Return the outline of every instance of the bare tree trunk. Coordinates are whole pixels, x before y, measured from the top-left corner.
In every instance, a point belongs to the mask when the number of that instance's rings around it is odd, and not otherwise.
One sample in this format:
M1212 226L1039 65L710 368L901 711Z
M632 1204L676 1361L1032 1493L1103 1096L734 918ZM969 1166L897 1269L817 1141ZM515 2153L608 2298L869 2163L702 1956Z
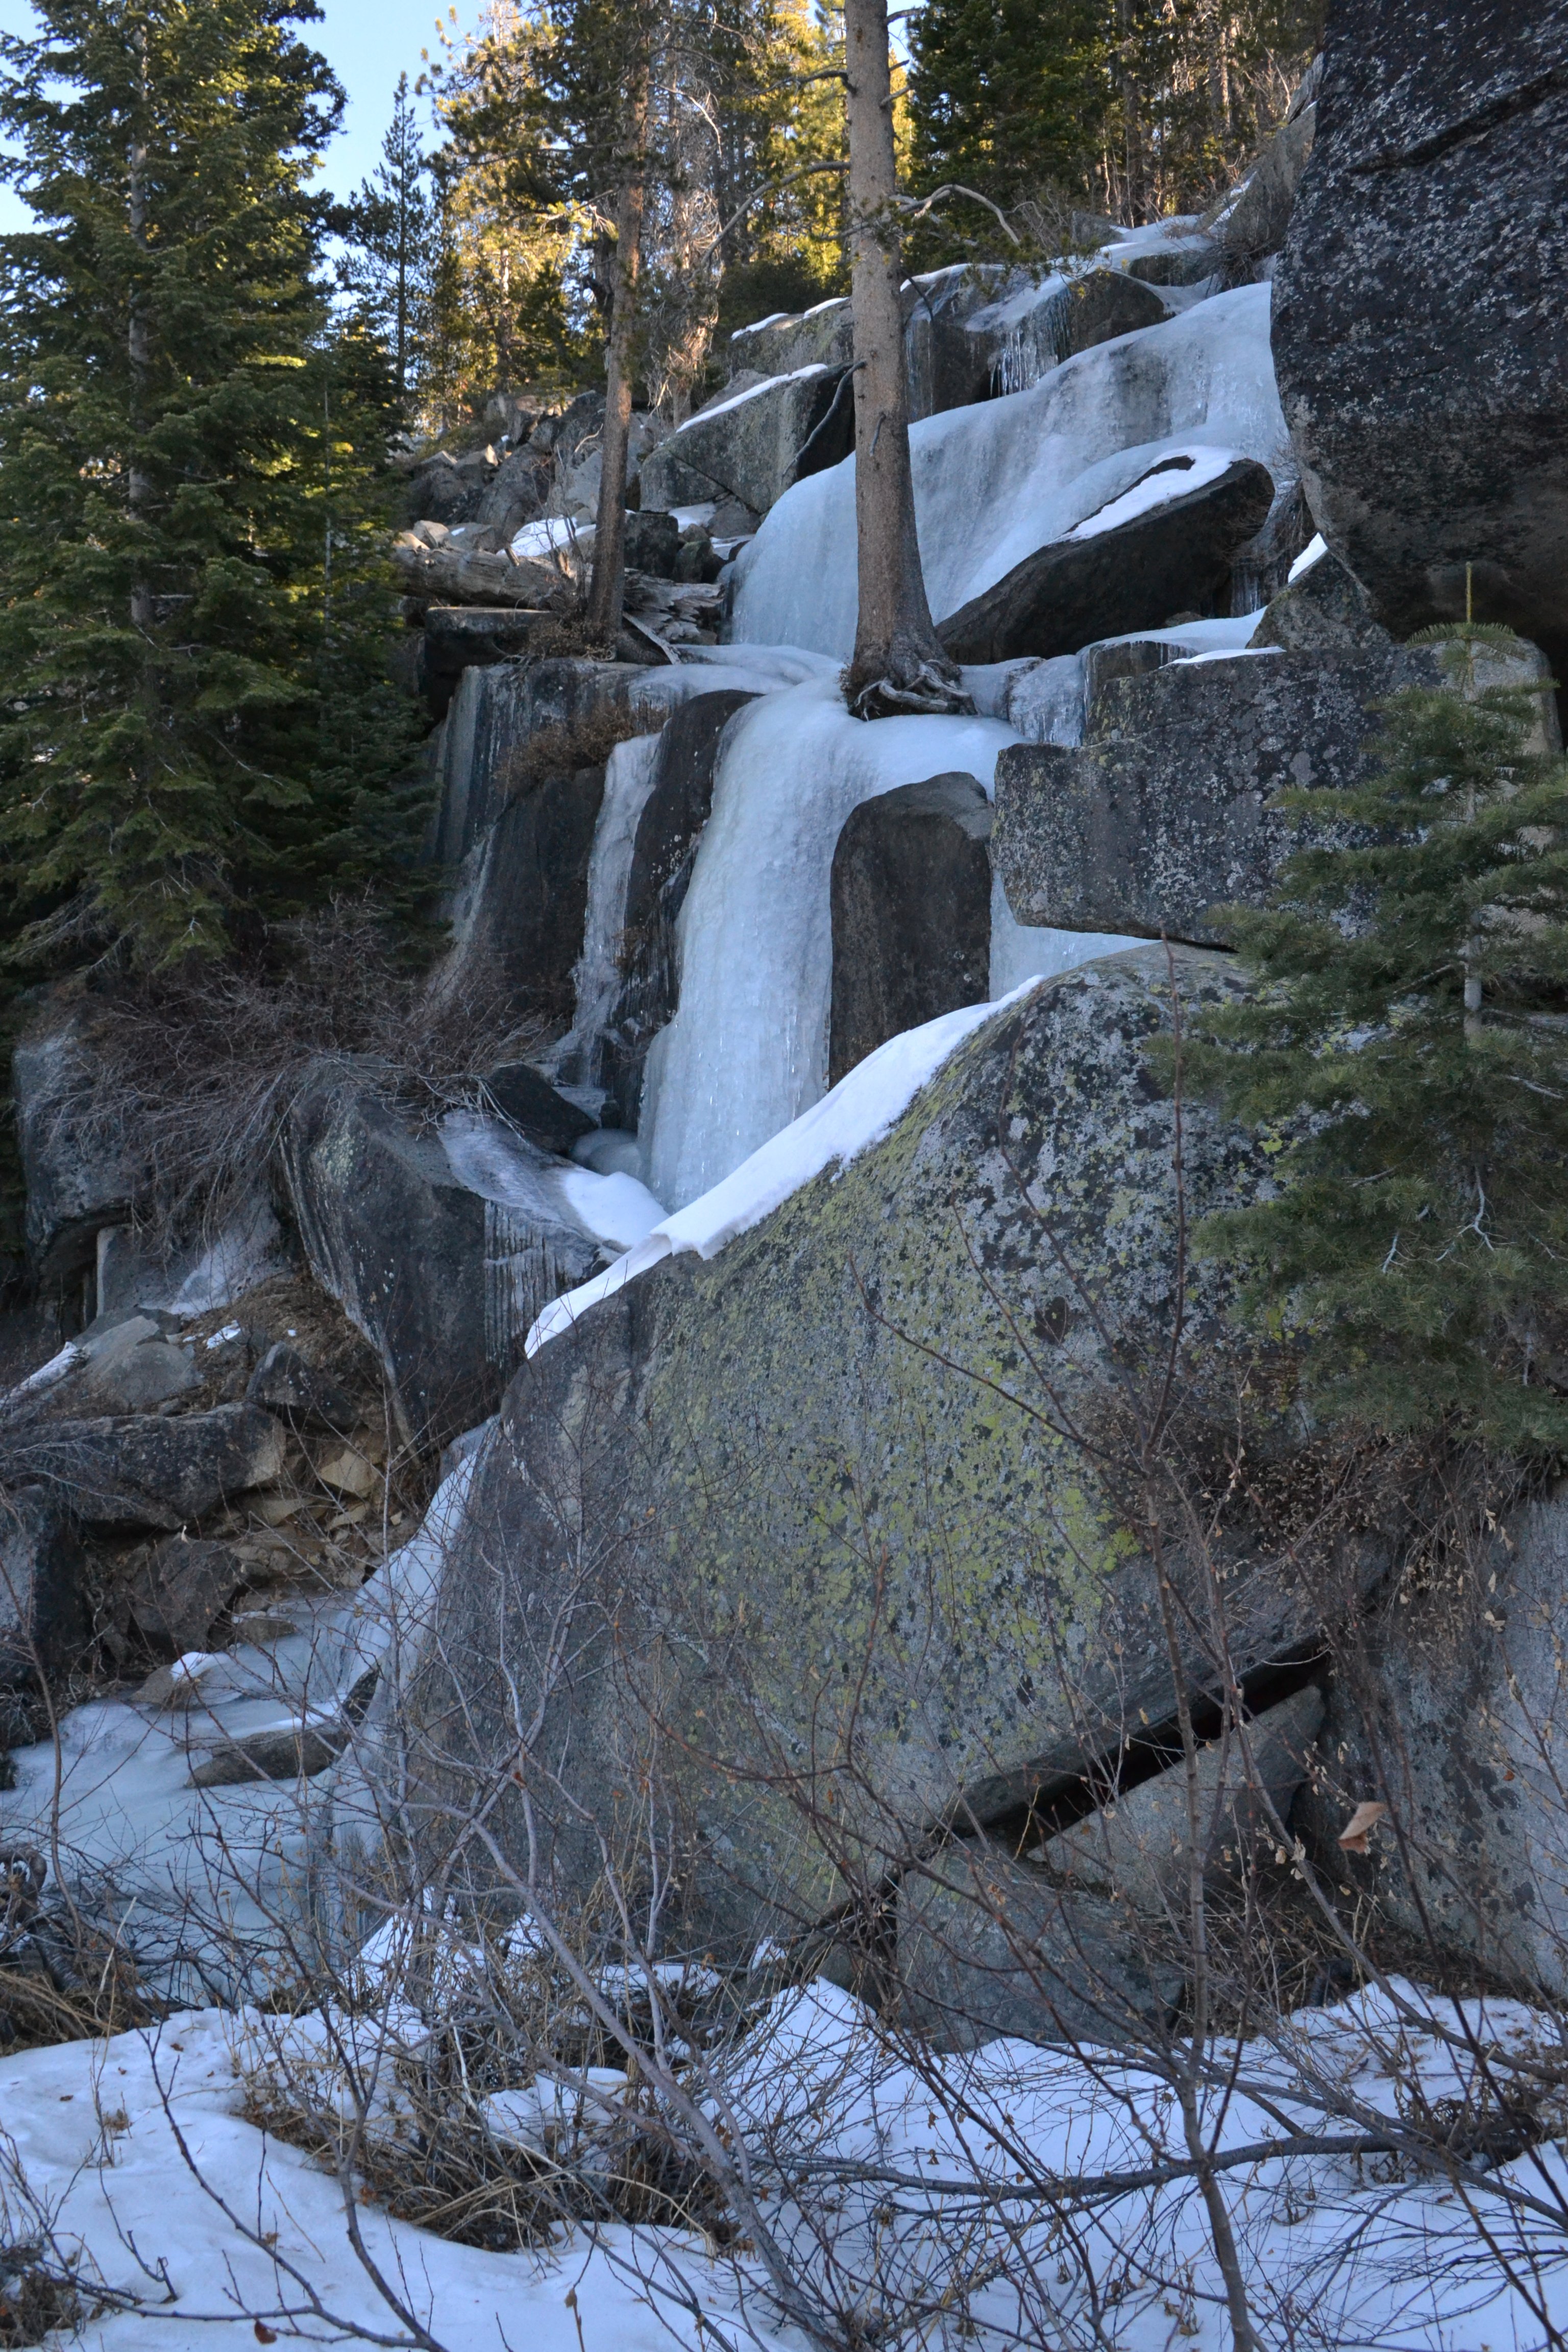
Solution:
M856 488L858 570L858 627L847 684L850 709L863 719L910 712L967 712L973 709L955 666L934 632L925 590L917 538L909 440L909 404L900 291L901 270L886 0L846 0L850 225L855 362Z
M612 644L621 625L625 587L626 500L633 388L633 359L645 195L650 95L650 68L645 34L628 79L624 156L616 203L614 242L608 259L610 317L606 350L606 415L601 446L601 475L588 615L591 635Z

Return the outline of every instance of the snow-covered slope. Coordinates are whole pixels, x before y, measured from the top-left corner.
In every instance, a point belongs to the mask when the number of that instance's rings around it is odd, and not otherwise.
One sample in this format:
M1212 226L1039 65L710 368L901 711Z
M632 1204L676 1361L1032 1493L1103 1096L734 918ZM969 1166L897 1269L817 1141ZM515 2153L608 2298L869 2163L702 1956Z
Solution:
M1294 472L1269 351L1269 286L1259 284L1210 299L1163 324L1123 336L1072 358L1028 390L926 419L910 435L921 547L931 608L938 618L955 611L1040 546L1064 534L1121 492L1169 451L1198 442L1258 459L1279 478ZM799 646L847 659L853 645L857 581L852 458L795 486L779 500L738 562L731 634L756 643Z

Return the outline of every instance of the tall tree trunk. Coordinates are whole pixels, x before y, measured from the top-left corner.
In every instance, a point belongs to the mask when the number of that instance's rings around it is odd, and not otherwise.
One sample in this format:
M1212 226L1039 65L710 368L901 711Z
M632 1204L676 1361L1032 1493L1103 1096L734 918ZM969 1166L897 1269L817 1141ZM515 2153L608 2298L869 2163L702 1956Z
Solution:
M144 121L148 90L146 31L142 26L135 34L142 116L132 128L128 173L128 216L131 236L140 257L146 253L148 223L147 180L148 156ZM133 446L145 428L148 384L151 364L151 338L145 306L146 289L139 274L131 296L127 341L132 388L131 424ZM153 480L138 461L139 451L132 456L128 468L128 502L132 521L146 522L154 499ZM144 558L139 553L131 595L131 625L141 631L151 630L153 618L153 592L142 569Z
M917 539L909 441L909 404L900 291L901 270L886 0L846 0L850 227L855 365L856 495L858 571L858 628L847 687L851 710L866 719L900 713L969 711L972 708L955 666L936 635L927 600Z
M633 357L646 181L650 93L650 68L646 37L640 43L627 86L623 154L616 201L614 244L608 260L610 315L606 351L606 413L601 445L602 469L587 621L592 636L610 646L620 629L625 593L626 501L633 389Z

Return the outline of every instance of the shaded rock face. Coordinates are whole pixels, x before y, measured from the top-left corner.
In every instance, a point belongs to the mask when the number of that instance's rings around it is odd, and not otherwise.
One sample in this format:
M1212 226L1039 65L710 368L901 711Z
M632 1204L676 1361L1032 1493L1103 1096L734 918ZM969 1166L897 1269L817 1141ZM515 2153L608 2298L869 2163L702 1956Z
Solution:
M1241 458L1209 484L1092 536L1052 541L939 625L938 635L956 661L975 664L1071 654L1098 639L1163 625L1175 612L1205 612L1228 600L1232 562L1239 549L1263 528L1273 500L1273 481L1264 467Z
M495 819L466 865L453 904L453 950L444 974L446 986L459 987L469 973L493 985L498 979L521 997L557 1012L570 1012L572 971L582 950L594 835L605 791L605 764L598 762L533 774L507 794Z
M446 1559L431 1649L412 1701L437 1801L462 1801L516 1748L509 1687L526 1689L541 1712L531 1755L552 1900L581 1904L599 1874L598 1830L632 1871L646 1832L638 1785L653 1786L677 1883L664 1932L738 1950L826 1915L845 1884L788 1787L832 1788L841 1847L878 1872L964 1807L982 1826L1082 1775L1086 1752L1114 1754L1127 1723L1172 1714L1174 1685L1146 1569L1110 1520L1066 1441L987 1383L1031 1381L1017 1334L1029 1332L1059 1392L1084 1402L1105 1394L1101 1329L1157 1345L1174 1305L1172 1111L1146 1066L1147 1045L1170 1019L1165 954L1148 950L1076 969L994 1016L954 1055L882 1141L841 1172L827 1171L710 1262L668 1258L542 1347L512 1383ZM1288 1654L1311 1634L1312 1611L1293 1590L1238 1559L1232 1592L1238 1672ZM1192 1215L1251 1194L1264 1179L1251 1143L1205 1109L1188 1107L1184 1169ZM1224 961L1176 951L1177 982L1188 999L1224 997L1239 983ZM1204 1267L1187 1306L1194 1330L1210 1328L1217 1276ZM517 1855L523 1833L510 1795L491 1819ZM1080 1312L1068 1266L1101 1299L1103 1326ZM1214 1670L1195 1641L1183 1674L1206 1685ZM451 1708L453 1676L463 1691L463 1732Z
M975 777L955 772L900 787L861 804L845 824L835 850L831 881L833 967L828 1076L831 1086L886 1040L961 1005L985 1002L989 992L991 923L990 801Z
M1436 659L1389 648L1350 654L1329 667L1313 654L1271 653L1223 661L1176 664L1107 680L1090 704L1085 743L1076 750L1032 744L1008 746L997 762L993 855L1011 909L1022 923L1224 944L1226 934L1211 911L1226 904L1263 902L1283 861L1309 837L1301 819L1268 805L1279 792L1294 787L1349 787L1360 780L1381 722L1371 703L1412 681L1437 682Z
M1145 2032L1168 2016L1181 1995L1190 1948L1188 1916L1189 1790L1185 1769L1178 1765L1107 1800L1100 1810L1023 1858L988 1839L969 1839L944 1847L904 1875L895 1907L899 2018L947 2049L970 2047L1004 2033L1043 2042L1076 2039L1114 2042ZM1247 1726L1245 1757L1239 1736L1201 1748L1196 1779L1206 1881L1238 1880L1273 1847L1304 1780L1324 1710L1321 1692L1310 1685Z
M1368 651L1386 652L1394 642L1373 617L1365 592L1349 571L1333 555L1325 553L1269 603L1249 643L1255 647L1275 647L1287 652L1332 660Z
M840 462L853 446L853 402L837 396L846 380L846 369L813 362L789 374L760 379L738 392L733 386L647 455L641 468L644 505L663 508L727 496L738 499L756 514L764 514L796 479Z
M1563 1594L1568 1588L1568 1510L1562 1489L1517 1511L1504 1531L1440 1579L1395 1601L1368 1627L1364 1646L1338 1655L1312 1784L1299 1802L1296 1822L1325 1875L1371 1895L1421 1951L1476 1962L1496 1977L1559 1997L1568 1990L1568 1848L1562 1800L1562 1747L1568 1731L1568 1681L1563 1673ZM1372 1832L1365 1858L1344 1852L1337 1839L1359 1802L1386 1803L1392 1818Z
M268 1413L251 1404L236 1403L183 1415L50 1421L6 1436L5 1476L26 1478L47 1491L58 1506L89 1526L173 1531L205 1517L227 1496L272 1482L284 1467L285 1442L282 1425Z
M117 1131L89 1115L88 1094L91 1080L91 1007L73 991L55 994L14 1046L12 1072L17 1139L26 1187L26 1235L35 1274L48 1283L62 1282L92 1267L100 1229L124 1220L148 1175L143 1156L129 1129Z
M438 1447L488 1415L528 1326L549 1300L586 1277L598 1263L597 1244L538 1205L534 1212L487 1198L459 1180L437 1133L415 1133L377 1098L368 1075L343 1064L322 1064L300 1093L280 1139L279 1161L287 1201L312 1273L376 1349L391 1385L406 1437ZM518 1137L511 1146L520 1161L546 1170L555 1163Z
M21 1692L37 1689L38 1675L52 1678L73 1664L88 1634L84 1559L64 1508L42 1488L21 1486L0 1494L0 1690Z
M486 1203L456 1181L437 1137L413 1135L349 1068L326 1064L300 1091L280 1139L279 1159L289 1207L312 1273L378 1351L409 1436L437 1444L479 1420L492 1407L498 1383L485 1348Z
M1211 234L1219 239L1230 268L1250 265L1278 252L1288 232L1297 196L1315 138L1317 108L1311 99L1299 105L1265 148L1242 185L1207 222ZM1321 75L1316 67L1309 79L1315 87Z
M654 779L637 824L626 898L623 953L624 981L605 1034L599 1076L606 1092L605 1121L635 1130L640 1108L646 1058L653 1039L677 1009L679 982L676 929L711 805L721 739L731 717L755 697L734 689L697 696L673 710L661 733Z
M432 604L425 613L418 682L434 718L445 717L465 667L482 667L524 656L542 639L547 643L561 625L554 614L506 606Z
M468 858L505 809L509 778L518 748L540 734L574 734L620 714L629 707L633 687L645 673L636 666L554 657L464 675L437 740L436 763L440 796L427 849L433 863L455 868Z
M1568 5L1560 0L1527 9L1458 2L1436 12L1417 0L1337 0L1326 30L1316 139L1275 278L1272 339L1281 398L1315 516L1330 545L1368 590L1376 614L1398 637L1426 623L1465 614L1466 567L1472 564L1476 617L1506 622L1544 647L1560 675L1568 624L1568 316L1557 292L1568 277Z
M949 1847L903 1881L897 1898L898 2021L945 2051L973 2048L1006 2034L1039 2042L1116 2043L1134 2033L1158 2032L1170 2017L1183 1991L1183 1971L1110 1900L1060 1886L1043 1869L985 1841Z
M293 1427L346 1433L353 1425L355 1414L352 1401L329 1379L286 1341L278 1341L262 1356L249 1380L246 1398L278 1414Z

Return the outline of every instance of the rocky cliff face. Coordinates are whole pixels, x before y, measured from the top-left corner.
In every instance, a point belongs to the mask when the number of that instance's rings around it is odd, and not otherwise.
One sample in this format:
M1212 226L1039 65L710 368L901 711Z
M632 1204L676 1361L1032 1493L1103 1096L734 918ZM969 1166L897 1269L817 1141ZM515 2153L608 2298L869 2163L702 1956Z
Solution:
M1545 647L1559 672L1568 640L1568 326L1555 292L1568 274L1568 217L1562 197L1568 161L1568 13L1558 0L1528 10L1482 5L1451 11L1438 22L1417 0L1348 0L1330 11L1316 139L1275 278L1273 341L1282 401L1313 511L1330 544L1368 590L1379 616L1397 635L1466 612L1468 570L1478 616L1506 622Z

